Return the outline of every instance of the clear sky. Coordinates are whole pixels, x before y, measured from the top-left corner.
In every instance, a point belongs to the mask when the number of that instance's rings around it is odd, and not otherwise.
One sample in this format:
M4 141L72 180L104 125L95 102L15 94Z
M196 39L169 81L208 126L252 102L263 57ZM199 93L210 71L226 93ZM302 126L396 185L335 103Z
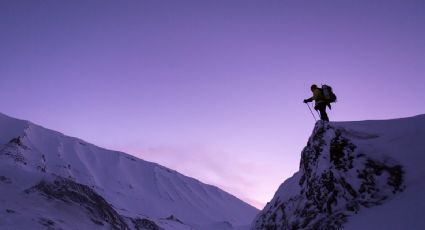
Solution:
M330 113L330 119L340 121L404 117L425 113L424 95L425 87L425 1L376 1L372 0L334 1L251 1L247 0L179 1L113 1L1 0L0 6L0 112L31 121L107 148L124 151L146 160L157 162L207 183L213 184L260 208L271 199L280 184L298 170L300 154L313 128L314 120L302 100L311 96L309 88L312 83L332 85L339 99Z

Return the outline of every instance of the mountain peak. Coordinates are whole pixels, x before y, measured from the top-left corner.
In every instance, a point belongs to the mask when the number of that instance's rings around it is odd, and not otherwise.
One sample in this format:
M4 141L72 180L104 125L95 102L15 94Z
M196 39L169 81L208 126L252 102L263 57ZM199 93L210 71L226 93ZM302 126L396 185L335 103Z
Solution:
M104 149L75 138L66 136L58 132L44 128L27 121L16 119L0 114L0 184L0 202L9 209L22 215L12 216L10 220L20 224L12 227L24 229L32 228L36 225L54 222L57 227L68 229L67 225L77 224L79 229L90 229L94 226L102 225L122 229L138 229L145 225L156 226L148 229L207 229L220 223L228 223L232 226L248 225L258 210L214 186L208 185L155 163L148 162L120 152ZM51 206L60 207L59 211L51 213ZM78 216L70 216L70 213L82 213ZM166 218L171 216L175 217L172 221ZM54 221L60 218L63 222ZM44 216L42 220L38 216Z
M356 218L361 214L385 205L390 209L394 199L400 197L410 201L413 196L425 206L425 200L419 197L425 190L425 186L418 188L423 192L419 193L412 188L418 185L418 180L423 181L424 170L413 161L424 160L425 147L422 143L425 137L425 115L415 116L416 117L381 121L341 122L317 122L306 146L301 153L300 170L292 177L286 180L280 187L274 197L257 217L253 223L253 229L339 229L354 226L358 227L352 229L366 229ZM371 222L378 223L378 220L367 220ZM389 226L387 222L379 226Z

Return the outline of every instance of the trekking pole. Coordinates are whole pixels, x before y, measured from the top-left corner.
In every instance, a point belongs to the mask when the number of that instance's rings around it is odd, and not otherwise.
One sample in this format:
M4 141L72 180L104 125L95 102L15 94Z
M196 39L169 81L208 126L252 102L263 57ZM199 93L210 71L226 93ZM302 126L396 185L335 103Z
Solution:
M308 107L313 117L314 117L315 121L317 121L317 120L309 105L307 102L306 104Z

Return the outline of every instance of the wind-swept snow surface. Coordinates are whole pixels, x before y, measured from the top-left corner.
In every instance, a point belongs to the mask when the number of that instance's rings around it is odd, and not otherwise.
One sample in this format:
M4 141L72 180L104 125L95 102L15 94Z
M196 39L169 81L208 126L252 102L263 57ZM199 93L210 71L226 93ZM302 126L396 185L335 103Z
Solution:
M253 222L252 229L348 229L352 230L365 229L425 229L425 220L422 212L425 208L425 114L415 117L381 121L337 122L325 123L318 121L306 146L302 152L300 170L282 184L271 201L266 206Z
M0 114L0 229L177 229L238 229L248 226L258 212L258 210L216 187L204 184L194 179L154 163L144 161L121 152L107 150L85 142L39 126L27 121L18 120Z

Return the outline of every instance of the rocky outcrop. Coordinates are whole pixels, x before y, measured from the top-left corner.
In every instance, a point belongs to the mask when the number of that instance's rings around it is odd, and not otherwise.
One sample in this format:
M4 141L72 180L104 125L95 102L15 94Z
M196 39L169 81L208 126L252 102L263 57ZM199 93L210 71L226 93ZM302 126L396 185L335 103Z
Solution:
M159 227L155 222L145 218L136 218L131 220L133 224L135 229L138 230L163 230L163 228Z
M64 178L57 178L52 182L42 181L33 187L25 191L27 194L37 192L44 196L50 200L59 200L71 205L75 204L83 207L83 209L94 223L100 225L109 224L112 229L129 229L123 217L119 215L109 203L101 196L88 186L80 184Z
M13 159L15 162L20 163L24 165L27 165L27 160L22 152L22 151L30 149L22 142L22 137L18 136L18 137L12 139L0 149L0 155L4 155L9 157Z
M292 230L303 229L323 229L332 230L340 229L350 216L357 213L360 209L380 205L396 193L403 191L404 187L403 182L404 174L403 167L390 157L374 158L359 151L356 145L348 138L358 134L351 133L341 128L334 127L328 123L318 122L316 125L312 135L302 153L299 172L280 187L273 199L256 218L253 223L252 229L259 230L269 230L288 229ZM377 138L373 135L364 135L360 138Z
M82 212L85 212L92 222L97 225L106 226L110 229L128 230L132 229L139 230L163 230L163 228L159 227L155 222L146 218L141 218L137 217L133 218L120 215L111 204L107 202L104 198L91 188L85 185L77 183L71 180L60 177L58 177L52 181L42 181L30 188L25 190L26 194L38 193L50 201L61 201L68 205L74 205L80 208ZM56 223L48 218L44 218L39 221L42 225L52 228Z

